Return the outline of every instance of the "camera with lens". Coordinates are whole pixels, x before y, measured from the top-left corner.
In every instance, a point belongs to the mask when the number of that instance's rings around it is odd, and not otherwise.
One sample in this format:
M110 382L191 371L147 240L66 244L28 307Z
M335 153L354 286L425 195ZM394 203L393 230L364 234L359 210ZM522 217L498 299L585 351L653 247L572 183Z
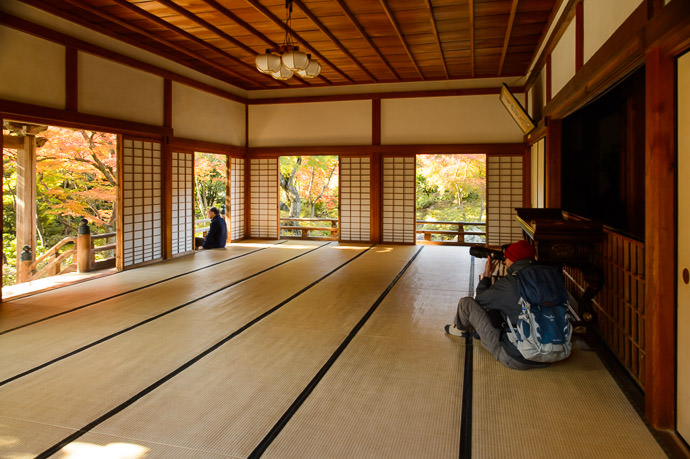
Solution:
M502 261L506 258L503 250L499 250L491 249L487 247L479 245L470 246L469 254L477 258L486 258L490 257L494 260Z

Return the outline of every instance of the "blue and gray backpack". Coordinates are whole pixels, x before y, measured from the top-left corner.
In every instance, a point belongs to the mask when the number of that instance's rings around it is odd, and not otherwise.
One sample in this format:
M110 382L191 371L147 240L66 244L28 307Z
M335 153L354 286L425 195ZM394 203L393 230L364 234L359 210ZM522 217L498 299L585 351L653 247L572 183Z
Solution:
M568 304L568 295L562 274L552 267L544 265L531 265L524 268L515 274L519 285L521 312L514 326L508 317L507 337L516 347L525 359L540 362L553 362L565 359L570 355L572 330Z

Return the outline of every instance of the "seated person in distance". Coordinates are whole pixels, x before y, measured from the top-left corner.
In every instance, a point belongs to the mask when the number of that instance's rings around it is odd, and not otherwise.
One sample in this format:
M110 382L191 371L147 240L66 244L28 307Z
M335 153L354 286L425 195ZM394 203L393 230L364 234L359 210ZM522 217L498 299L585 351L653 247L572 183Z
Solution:
M227 238L227 227L224 218L219 214L219 210L215 207L211 207L207 212L208 218L211 219L208 233L205 238L195 238L197 249L200 245L204 249L224 248L226 246Z

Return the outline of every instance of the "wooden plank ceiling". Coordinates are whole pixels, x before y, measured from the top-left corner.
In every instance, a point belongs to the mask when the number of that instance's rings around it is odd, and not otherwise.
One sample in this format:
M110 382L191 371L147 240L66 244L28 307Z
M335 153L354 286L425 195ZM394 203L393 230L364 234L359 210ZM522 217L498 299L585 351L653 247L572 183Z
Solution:
M287 81L278 81L257 71L254 62L255 55L283 44L285 33L286 3L282 0L22 0L26 3L157 54L246 90L388 82L524 76L552 19L552 12L562 0L294 0L291 25L293 40L322 64L321 76L313 79L293 78Z

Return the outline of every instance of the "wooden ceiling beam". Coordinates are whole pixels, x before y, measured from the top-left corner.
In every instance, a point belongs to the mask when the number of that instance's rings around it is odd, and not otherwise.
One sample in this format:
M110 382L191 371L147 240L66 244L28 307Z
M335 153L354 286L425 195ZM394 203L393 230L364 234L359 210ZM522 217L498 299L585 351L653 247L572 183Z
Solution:
M260 53L231 36L212 24L208 22L186 9L179 6L170 0L155 0L159 3L171 9L181 15L193 21L222 38L228 41L253 56ZM309 85L311 84L297 75L294 76L304 84ZM254 70L256 70L254 66L244 63ZM281 81L285 85L287 84Z
M325 64L329 65L333 69L351 83L356 83L353 79L320 53L312 48L306 40L293 30L290 30L291 35L307 49ZM269 9L262 5L256 0L245 0L258 11L274 23L279 26L282 30L287 31L288 29L284 22L270 11Z
M208 5L216 10L249 32L262 40L269 45L269 49L277 49L280 45L255 28L222 5L215 0L202 0ZM332 82L322 75L319 75L319 78L328 84L332 84ZM298 75L294 76L308 84L310 84Z
M505 36L501 55L498 68L498 76L502 75L503 71L503 68L511 36L516 14L518 3L519 0L513 0L512 4L508 23Z
M301 0L293 0L293 3L297 5L306 15L323 33L327 35L332 42L347 56L369 76L374 82L378 82L378 78L369 71L339 40L309 9Z
M279 44L275 42L252 26L215 0L203 0L206 4L215 9L225 16L239 25L249 32L262 40L270 46L270 48L278 48Z
M255 67L206 42L178 27L173 25L153 14L125 0L111 0L119 5L130 10L134 13L178 34L187 39L194 42L203 47L213 51L244 67L254 71ZM223 67L216 63L201 57L196 53L187 51L191 56L207 63L211 62L216 66ZM237 73L238 76L245 81L255 84L256 79ZM278 81L282 86L287 86L286 82L275 80L269 75L264 74L260 74L262 78L267 78L273 81ZM66 0L73 3L76 0ZM155 34L147 34L151 35L155 36Z
M442 47L438 30L433 12L433 9L431 4L431 0L425 0L426 5L429 13L429 17L431 25L433 30L434 36L438 49L440 57L441 62L443 67L445 78L449 80L449 74L445 58Z
M400 80L400 76L398 74L389 62L364 29L357 19L344 2L343 0L336 0L342 10L351 22L360 33L370 46L384 63L397 80Z
M475 26L474 7L474 0L468 0L469 25L470 45L471 67L471 77L474 78L476 74L475 69L475 43L474 30Z
M425 79L423 75L404 38L400 29L399 25L394 17L385 0L379 0L379 2L395 31L407 54L415 68L420 78L423 80Z
M109 14L102 10L85 4L79 0L64 0L65 2L111 22L119 25L131 31L160 43L171 49L175 50L206 64L226 74L242 80L249 83L255 83L255 81L250 79L246 76L216 62L201 57L196 53L191 52L183 46L179 46L141 28L134 25L129 22ZM129 9L137 14L148 13L135 6L131 5L123 0L113 0L119 5ZM235 61L237 59L230 57ZM163 21L166 25L171 26Z

